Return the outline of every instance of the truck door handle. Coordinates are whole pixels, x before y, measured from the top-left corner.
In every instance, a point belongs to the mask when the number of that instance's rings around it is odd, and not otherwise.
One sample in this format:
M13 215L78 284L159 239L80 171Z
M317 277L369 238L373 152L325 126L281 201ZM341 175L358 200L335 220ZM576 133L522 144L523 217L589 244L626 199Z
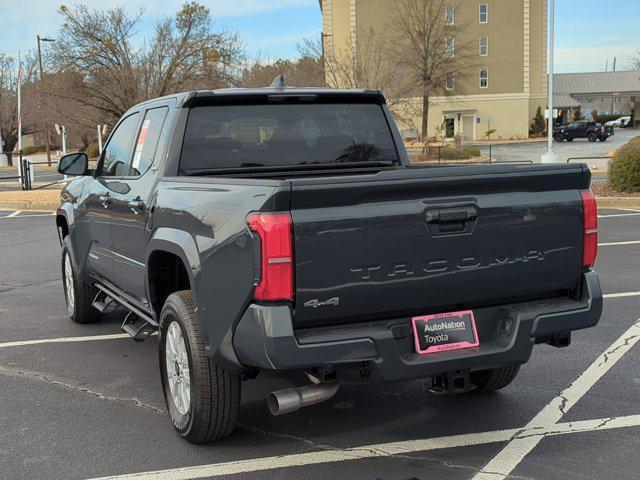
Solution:
M144 202L139 198L134 199L128 202L128 205L132 212L137 215L143 212L144 210Z
M445 208L426 211L425 221L429 224L460 223L475 220L477 217L477 212L476 208L472 206L457 208Z
M111 205L112 201L111 196L108 194L106 194L99 197L100 204L101 203L102 204L104 208L108 208Z

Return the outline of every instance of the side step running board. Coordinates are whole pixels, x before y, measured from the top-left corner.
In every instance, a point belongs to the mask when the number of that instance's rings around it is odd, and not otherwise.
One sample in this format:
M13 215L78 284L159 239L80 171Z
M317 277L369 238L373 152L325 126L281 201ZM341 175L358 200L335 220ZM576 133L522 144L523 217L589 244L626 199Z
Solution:
M124 332L132 336L135 341L143 341L158 329L158 323L149 314L137 307L130 301L104 285L96 284L96 286L100 291L96 297L93 305L101 311L111 302L115 302L129 310L129 312L122 323L121 328Z
M92 303L92 306L102 313L106 310L109 305L113 302L113 299L103 291L101 289L96 295Z
M130 334L135 341L140 342L145 340L153 333L157 330L157 327L145 320L139 317L134 313L130 311L123 322L121 328L124 332Z

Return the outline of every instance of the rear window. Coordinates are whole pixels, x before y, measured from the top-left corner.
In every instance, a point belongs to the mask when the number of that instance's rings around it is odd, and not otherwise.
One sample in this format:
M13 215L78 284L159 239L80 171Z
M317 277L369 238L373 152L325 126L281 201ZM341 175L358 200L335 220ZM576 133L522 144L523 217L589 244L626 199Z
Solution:
M339 104L267 105L209 106L194 107L190 110L183 145L180 167L182 173L203 169L269 167L348 162L399 162L388 124L381 106L373 104Z

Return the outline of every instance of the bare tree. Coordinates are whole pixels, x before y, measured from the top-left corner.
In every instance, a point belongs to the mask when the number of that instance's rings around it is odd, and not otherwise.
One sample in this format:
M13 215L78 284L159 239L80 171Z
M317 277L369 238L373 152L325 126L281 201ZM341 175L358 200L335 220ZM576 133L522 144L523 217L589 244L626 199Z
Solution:
M358 29L356 33L356 41L342 48L335 48L327 49L324 53L325 76L328 84L335 88L366 88L383 90L389 107L396 118L410 124L412 115L410 96L411 83L407 82L407 77L398 67L398 61L395 56L395 52L389 47L389 39L370 28L367 29ZM307 42L305 46L309 50L319 51L322 47L317 43Z
M5 142L4 149L0 144L0 151L12 151L17 141L17 106L15 64L13 58L0 54L0 135Z
M630 68L633 70L640 70L640 48L637 47L634 52L633 54L627 56L627 58L626 58Z
M244 60L244 44L237 33L231 30L214 31L213 21L209 9L195 2L191 2L184 5L174 18L165 17L156 24L155 34L142 53L141 71L144 75L144 94L150 97L159 96L182 90L197 88L218 88L232 85L236 82L240 67Z
M277 75L283 75L287 84L300 87L319 87L326 86L324 79L324 74L322 66L322 60L310 56L304 55L296 60L280 59L271 62L259 59L256 59L247 67L243 71L240 84L246 87L261 87L268 86Z
M462 35L465 25L458 21L452 22L445 9L452 8L454 13L460 3L447 0L397 0L389 25L389 30L392 34L389 44L397 63L396 67L408 81L414 96L421 98L421 133L424 141L428 142L428 118L430 97L437 95L452 95L462 93L465 81L473 64L472 48Z
M0 53L0 134L5 144L0 149L7 152L12 152L18 142L18 120L17 97L18 75L18 67L17 62L13 58ZM23 62L23 77L28 79L33 71L35 65L31 57L27 57ZM23 114L23 126L22 133L27 134L33 132L32 123L29 119L25 119Z
M70 74L67 82L57 94L86 106L99 110L113 123L134 104L144 100L178 91L196 88L213 88L233 83L240 64L244 58L244 47L236 33L228 31L215 31L209 9L195 2L184 4L174 17L165 17L157 23L152 37L136 48L134 38L138 32L144 11L129 17L123 6L100 10L80 4L71 7L60 7L59 12L65 19L55 46L52 65L57 72Z

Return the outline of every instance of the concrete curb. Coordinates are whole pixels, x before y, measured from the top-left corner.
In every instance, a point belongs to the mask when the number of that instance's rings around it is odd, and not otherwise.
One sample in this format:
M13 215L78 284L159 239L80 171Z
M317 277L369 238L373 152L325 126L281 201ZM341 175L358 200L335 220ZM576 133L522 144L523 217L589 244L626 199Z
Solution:
M59 202L32 201L28 200L15 201L5 200L0 200L0 210L28 210L51 211L55 211L59 206Z
M599 208L635 208L640 209L640 197L596 197L597 204Z

